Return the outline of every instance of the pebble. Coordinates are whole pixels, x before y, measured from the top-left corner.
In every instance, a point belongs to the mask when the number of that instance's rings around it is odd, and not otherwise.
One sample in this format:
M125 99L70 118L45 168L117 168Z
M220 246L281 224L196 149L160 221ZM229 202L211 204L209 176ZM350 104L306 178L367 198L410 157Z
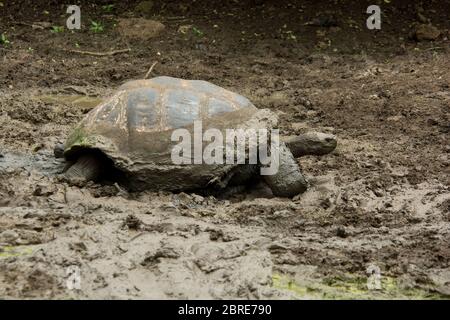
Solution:
M348 237L348 234L344 227L338 227L336 231L336 235L341 238L345 238Z
M429 40L427 41L435 40L439 37L440 33L440 32L436 27L431 24L420 24L418 25L417 25L413 31L412 37L416 40L419 41Z
M0 241L5 242L12 242L18 239L19 237L19 235L13 230L6 230L1 233L0 234Z

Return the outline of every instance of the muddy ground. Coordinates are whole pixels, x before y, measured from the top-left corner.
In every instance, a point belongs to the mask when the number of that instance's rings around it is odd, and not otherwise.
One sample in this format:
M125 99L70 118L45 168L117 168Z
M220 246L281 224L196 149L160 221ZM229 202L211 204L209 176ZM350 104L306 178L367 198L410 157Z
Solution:
M450 298L450 211L449 160L450 100L449 1L378 1L382 10L382 29L377 31L365 28L367 3L344 1L197 1L193 2L157 1L138 2L72 1L82 6L82 30L72 31L64 29L67 5L59 1L18 1L0 0L0 96L0 298L50 298L54 299L113 298L271 298L307 299L328 298ZM126 80L143 78L154 61L152 74L206 80L247 96L260 108L275 110L280 115L280 130L287 135L318 129L338 136L338 148L327 156L299 158L299 162L311 185L307 193L290 199L263 197L257 187L229 197L216 198L184 193L151 192L129 193L118 185L92 184L82 188L67 185L55 178L65 164L53 157L53 148L90 109ZM127 20L140 17L156 20L165 26L163 31L157 23L132 38ZM418 41L410 34L418 23L432 24L440 33L431 40ZM368 269L380 269L381 289L367 290ZM106 52L131 49L114 55L96 56L74 51ZM80 288L71 282L80 273ZM91 20L102 26L93 27Z

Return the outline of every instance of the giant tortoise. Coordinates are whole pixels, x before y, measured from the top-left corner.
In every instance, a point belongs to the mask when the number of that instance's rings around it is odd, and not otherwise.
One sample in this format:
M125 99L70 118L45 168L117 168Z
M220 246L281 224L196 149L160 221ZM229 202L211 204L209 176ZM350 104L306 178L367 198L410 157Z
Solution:
M174 130L183 128L194 134L194 124L200 120L204 131L213 128L223 132L228 129L265 129L269 131L277 126L277 115L270 110L256 108L247 98L205 81L197 80L186 80L164 76L146 80L134 80L125 83L109 98L89 112L86 116L73 130L64 144L55 149L55 153L65 157L70 165L63 175L69 181L82 181L97 180L108 175L115 175L129 190L166 190L173 191L222 190L230 186L244 184L259 175L261 163L237 163L189 163L175 164L171 155L174 147L178 142L172 140ZM305 191L308 183L303 176L295 158L307 154L324 154L332 151L337 144L334 135L319 133L309 133L287 139L282 138L278 145L279 161L278 171L274 174L260 176L270 188L275 196L290 197ZM272 144L268 140L266 148Z

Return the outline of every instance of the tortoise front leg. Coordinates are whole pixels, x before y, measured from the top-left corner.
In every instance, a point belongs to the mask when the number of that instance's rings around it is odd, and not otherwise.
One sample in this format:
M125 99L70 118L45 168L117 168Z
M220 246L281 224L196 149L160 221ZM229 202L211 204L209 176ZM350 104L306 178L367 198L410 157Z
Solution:
M292 197L307 190L307 181L303 176L296 160L291 152L285 143L280 143L279 150L279 166L276 174L263 176L265 181L272 191L275 196L284 197Z

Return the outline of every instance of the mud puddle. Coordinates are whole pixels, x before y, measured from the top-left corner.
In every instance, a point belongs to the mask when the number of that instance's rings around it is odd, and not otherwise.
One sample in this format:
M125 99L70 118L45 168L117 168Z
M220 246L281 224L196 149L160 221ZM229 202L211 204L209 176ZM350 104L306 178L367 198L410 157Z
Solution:
M17 153L1 151L0 160L0 172L9 173L13 173L17 171L24 170L28 172L36 171L43 176L55 176L63 171L66 164L63 159L56 159L49 151L33 153L34 154L22 153Z

